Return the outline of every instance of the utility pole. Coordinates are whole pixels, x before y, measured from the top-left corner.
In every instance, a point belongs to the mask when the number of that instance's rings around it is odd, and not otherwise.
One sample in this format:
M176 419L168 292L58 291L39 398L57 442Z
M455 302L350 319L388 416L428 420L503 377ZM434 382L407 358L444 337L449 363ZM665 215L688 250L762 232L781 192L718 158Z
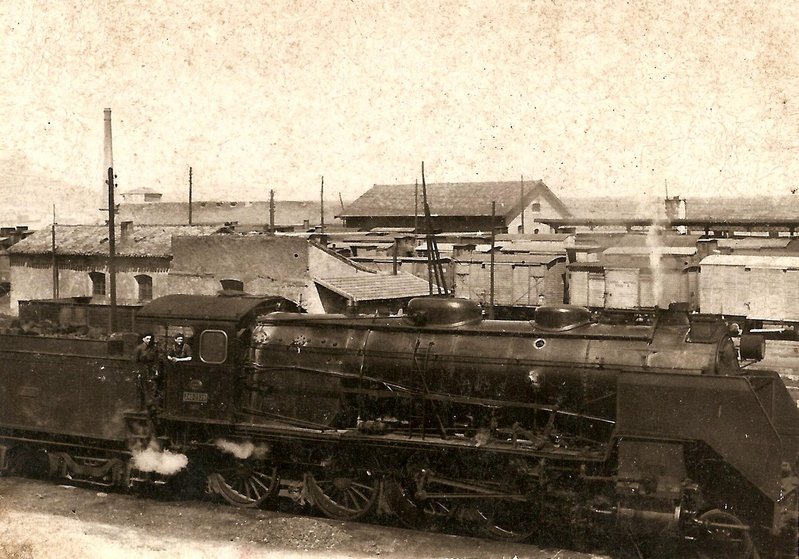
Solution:
M521 234L525 234L525 218L524 216L526 207L525 207L524 184L523 174L521 177L520 208L521 206Z
M53 284L52 288L54 300L59 298L59 275L56 252L56 215L55 204L53 204L53 212L52 229L51 244L52 254Z
M321 179L320 200L320 233L323 234L325 233L324 214L324 178L322 175Z
M113 167L108 167L108 217L109 239L109 247L108 266L110 279L109 283L110 293L109 333L114 333L117 329L116 268L115 255L116 257L115 224L114 178Z
M189 204L188 213L188 223L191 227L192 223L192 192L193 182L192 184L193 170L191 166L189 168L189 195L188 200Z
M494 316L495 286L495 222L496 202L492 200L491 235L490 266L490 287L489 285L490 297L488 318L493 320Z
M274 235L275 229L275 211L274 190L270 188L269 213L269 233Z

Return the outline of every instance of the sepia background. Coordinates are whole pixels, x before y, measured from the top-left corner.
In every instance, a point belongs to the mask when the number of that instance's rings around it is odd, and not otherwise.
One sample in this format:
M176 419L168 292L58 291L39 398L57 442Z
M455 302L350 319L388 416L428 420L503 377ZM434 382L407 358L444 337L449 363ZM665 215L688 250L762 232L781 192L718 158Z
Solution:
M7 196L0 217L11 224L18 215L50 214L54 202L62 221L94 214L103 179L103 107L113 109L115 169L120 190L148 187L163 192L165 201L187 198L188 166L194 167L194 199L266 200L271 188L279 199L317 199L321 175L332 199L352 200L374 184L413 183L424 159L428 182L542 179L550 186L589 193L691 196L759 192L784 196L797 188L797 108L799 47L795 31L799 5L788 2L475 1L469 2L304 0L265 2L175 1L57 2L6 0L1 4L3 56L0 103L0 181Z

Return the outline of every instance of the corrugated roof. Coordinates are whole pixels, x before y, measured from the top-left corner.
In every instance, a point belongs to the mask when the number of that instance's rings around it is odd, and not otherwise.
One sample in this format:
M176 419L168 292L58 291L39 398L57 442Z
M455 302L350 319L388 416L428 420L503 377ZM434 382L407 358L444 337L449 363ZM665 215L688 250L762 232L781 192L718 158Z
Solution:
M549 265L560 260L565 261L567 257L565 254L560 255L554 254L535 254L513 253L495 253L494 258L495 263L508 263L522 265ZM487 253L472 252L463 254L453 259L456 262L464 262L486 263L490 262L491 255Z
M776 248L787 248L793 239L787 238L752 237L734 239L728 238L721 238L717 239L717 244L719 248L745 249Z
M741 220L796 219L799 207L799 195L772 197L755 196L747 197L691 197L685 199L686 220ZM579 196L569 193L567 189L553 189L554 193L570 211L574 219L592 219L596 220L613 219L618 220L666 218L664 198L654 197L615 197Z
M492 201L496 202L496 216L516 215L521 209L520 199L521 189L519 181L493 182L432 183L427 185L427 196L431 214L435 216L491 216ZM341 217L413 216L415 212L415 204L417 188L415 184L401 184L399 185L375 185L341 212ZM525 203L528 204L543 193L552 196L551 192L541 180L525 184ZM421 188L419 185L419 216L424 217Z
M362 274L346 277L315 279L316 283L336 293L354 301L368 301L405 298L429 295L429 282L411 274L401 272L397 274Z
M270 219L269 201L200 201L192 203L192 223L199 225L220 225L231 222L237 222L241 225L268 226ZM154 202L150 203L124 203L120 205L120 220L131 220L137 224L178 225L187 224L189 207L187 202ZM312 201L297 201L275 200L275 227L300 226L307 220L312 227L320 223L320 202ZM325 206L325 225L342 223L334 215L339 205L332 202Z
M774 197L758 196L727 198L723 197L705 198L687 198L686 203L686 219L706 219L710 220L733 219L753 220L784 219L796 219L799 207L799 195Z
M503 252L546 253L566 253L566 244L562 241L502 241L494 244Z
M732 254L728 255L720 254L714 254L708 256L701 260L700 265L735 266L742 267L768 269L799 269L799 256L785 256L753 255Z
M618 246L608 248L602 252L606 255L619 255L642 256L647 256L653 253L658 253L664 255L674 255L689 256L695 254L697 251L696 247L670 246L660 246L656 247L642 246Z
M123 238L120 227L116 227L116 254L120 256L135 257L162 257L171 256L171 242L173 236L198 236L209 235L219 231L219 227L209 226L138 226L134 225L131 232L127 238ZM107 256L109 251L108 227L89 225L56 225L56 253L66 255ZM13 254L52 254L52 228L45 228L10 247L9 252Z

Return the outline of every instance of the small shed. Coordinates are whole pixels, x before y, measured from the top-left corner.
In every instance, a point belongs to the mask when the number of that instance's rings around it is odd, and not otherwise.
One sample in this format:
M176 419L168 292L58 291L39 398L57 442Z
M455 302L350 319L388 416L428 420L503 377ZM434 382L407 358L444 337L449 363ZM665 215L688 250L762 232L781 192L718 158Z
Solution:
M342 313L353 310L363 314L393 315L399 313L413 297L430 295L430 287L427 281L408 273L401 272L397 274L360 274L355 276L314 278L325 313Z

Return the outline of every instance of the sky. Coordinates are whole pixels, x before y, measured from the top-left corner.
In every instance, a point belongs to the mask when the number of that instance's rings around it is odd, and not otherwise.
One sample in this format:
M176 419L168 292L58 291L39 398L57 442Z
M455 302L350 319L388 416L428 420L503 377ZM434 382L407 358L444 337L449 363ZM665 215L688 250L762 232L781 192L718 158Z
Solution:
M541 179L557 192L599 195L699 195L790 194L799 186L799 75L798 2L763 2L480 1L466 2L328 0L251 2L123 0L114 2L6 0L0 3L3 54L0 75L0 183L8 196L0 207L0 221L14 208L33 214L96 212L103 185L103 108L112 108L114 165L120 193L145 186L163 193L165 201L188 199L188 169L192 166L194 200L266 200L273 188L277 199L317 199L323 175L326 198L352 200L374 184L413 183L424 160L426 182Z

